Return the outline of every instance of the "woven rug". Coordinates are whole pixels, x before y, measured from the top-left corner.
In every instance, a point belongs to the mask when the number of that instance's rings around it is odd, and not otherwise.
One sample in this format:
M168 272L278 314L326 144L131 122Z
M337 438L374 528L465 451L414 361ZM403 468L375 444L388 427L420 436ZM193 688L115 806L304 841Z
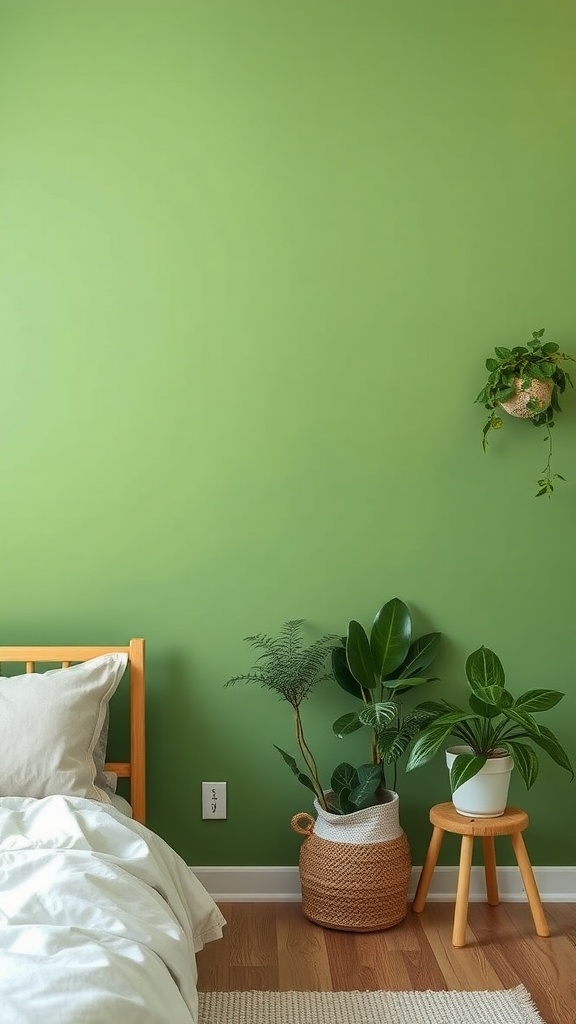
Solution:
M505 991L447 992L381 992L212 992L199 994L199 1024L544 1024L527 991L522 986Z

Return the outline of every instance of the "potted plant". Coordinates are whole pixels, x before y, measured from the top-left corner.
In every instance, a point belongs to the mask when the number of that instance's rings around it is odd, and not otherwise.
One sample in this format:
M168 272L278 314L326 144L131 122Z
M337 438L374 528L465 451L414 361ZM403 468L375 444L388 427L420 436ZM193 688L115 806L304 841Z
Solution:
M512 349L502 346L495 346L495 355L486 359L486 367L489 372L486 383L475 400L490 412L482 432L482 441L484 452L487 448L489 431L501 429L503 421L497 410L501 408L512 416L530 419L533 425L546 429L545 439L548 443L548 458L540 479L536 496L551 495L554 489L553 480L565 478L557 473L552 473L552 430L555 425L555 416L561 412L559 397L573 381L560 364L574 358L560 351L558 345L552 342L543 342L544 328L532 333L532 337L526 346L516 346Z
M534 746L541 748L561 767L574 776L574 772L568 756L552 732L538 722L535 716L556 706L565 694L551 689L532 689L514 698L506 687L504 670L501 661L493 651L483 646L467 657L466 674L471 691L468 700L468 711L444 700L419 704L420 712L429 716L427 725L414 742L406 768L407 772L426 763L443 747L450 736L456 737L462 744L446 750L454 807L463 815L474 817L489 817L501 815L505 811L510 777L513 766L517 769L527 788L532 786L538 774L539 762Z
M398 923L407 913L407 893L411 867L409 847L398 818L398 795L386 787L386 764L395 765L418 729L429 720L423 715L404 715L397 699L399 693L425 680L416 674L428 666L437 652L439 633L412 642L412 622L407 607L396 598L381 608L373 623L370 642L359 623L351 622L345 644L336 637L326 636L304 649L301 634L304 619L285 623L277 638L260 634L246 639L262 652L253 670L228 682L250 681L275 691L292 706L300 764L290 753L274 745L300 783L314 794L315 819L306 812L293 816L293 828L306 836L299 855L304 914L317 923L334 928L358 931L376 930ZM338 719L333 728L341 736L365 725L371 727L370 761L356 767L345 761L331 773L329 788L322 785L315 758L305 738L300 706L317 682L325 679L324 662L331 651L335 676L343 689L362 700L363 707ZM369 676L359 674L357 651L365 659L368 645L374 672ZM352 665L346 661L348 650Z

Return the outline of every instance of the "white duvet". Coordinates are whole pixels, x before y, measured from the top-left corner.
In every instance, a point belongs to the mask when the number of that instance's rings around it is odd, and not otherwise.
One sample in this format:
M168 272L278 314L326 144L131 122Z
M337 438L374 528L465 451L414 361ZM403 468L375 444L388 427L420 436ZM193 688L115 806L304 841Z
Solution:
M184 861L159 837L112 806L74 797L49 796L42 799L0 797L0 1024L190 1024L197 1021L196 953L207 942L221 936L224 920L215 903Z

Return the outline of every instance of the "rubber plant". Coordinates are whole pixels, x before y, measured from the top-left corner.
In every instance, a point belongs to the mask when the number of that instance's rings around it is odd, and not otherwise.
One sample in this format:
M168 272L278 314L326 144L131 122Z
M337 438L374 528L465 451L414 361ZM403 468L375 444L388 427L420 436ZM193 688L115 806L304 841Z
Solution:
M392 790L396 788L398 763L412 741L427 724L427 716L418 710L406 711L399 697L410 690L434 679L424 674L438 653L441 635L438 631L414 639L412 620L408 606L398 598L393 598L381 607L374 618L369 635L358 621L350 620L347 635L332 652L332 667L335 678L343 689L361 702L361 707L338 718L333 725L333 731L341 738L367 726L370 731L370 761L356 769L348 763L341 764L331 778L331 787L337 811L347 813L381 801L390 782ZM393 769L391 779L387 778L387 768Z
M486 359L487 381L474 401L484 405L489 414L482 431L482 445L486 452L489 431L502 429L503 420L498 410L501 408L513 415L529 419L534 426L543 428L545 432L544 440L548 443L548 455L546 464L538 481L537 497L545 495L551 496L554 490L554 479L565 480L561 474L552 472L552 458L553 454L552 433L558 415L561 411L559 397L572 382L570 376L560 365L567 361L574 361L573 357L561 351L556 343L543 341L545 328L532 332L532 337L526 346L519 345L512 348L497 345L494 349L494 355Z
M477 774L490 758L509 754L527 788L532 786L538 776L539 762L535 746L545 751L554 762L574 776L574 771L568 756L555 735L534 717L555 707L564 696L562 692L550 689L531 689L515 698L506 687L505 673L501 661L491 649L482 646L467 657L466 674L471 691L466 710L445 700L421 703L416 710L428 717L428 723L416 740L411 750L406 768L410 771L427 763L442 749L450 736L458 737L469 749L469 753L460 753L454 760L450 773L450 781L452 792Z

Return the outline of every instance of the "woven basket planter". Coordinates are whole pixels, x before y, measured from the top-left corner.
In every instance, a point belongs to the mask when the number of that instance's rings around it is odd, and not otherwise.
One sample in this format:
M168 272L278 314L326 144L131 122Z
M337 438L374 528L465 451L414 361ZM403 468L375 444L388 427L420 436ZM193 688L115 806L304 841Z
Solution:
M408 841L400 825L398 814L399 802L397 793L388 790L389 801L348 815L335 815L324 811L315 800L316 820L306 813L296 814L292 820L292 827L305 837L300 853L299 863L303 914L317 924L333 929L357 932L377 931L394 926L405 918L408 907L408 888L411 871L411 859Z

